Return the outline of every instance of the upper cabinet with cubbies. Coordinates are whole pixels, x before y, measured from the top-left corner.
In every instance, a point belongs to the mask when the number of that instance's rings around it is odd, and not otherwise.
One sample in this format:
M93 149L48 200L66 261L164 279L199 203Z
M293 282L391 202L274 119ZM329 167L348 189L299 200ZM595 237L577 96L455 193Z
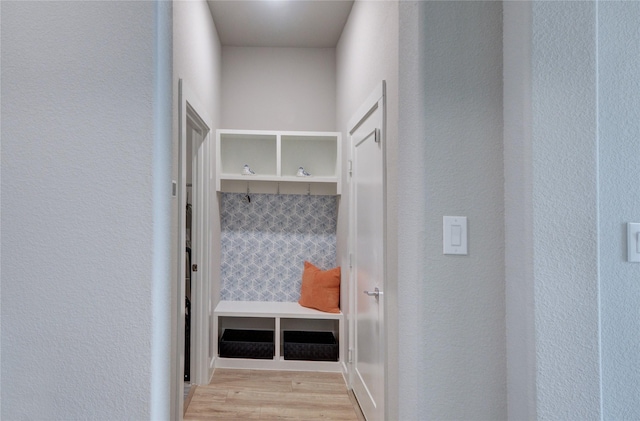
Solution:
M250 189L255 192L329 194L341 195L340 176L341 134L336 132L313 132L218 130L216 142L217 151L216 184L217 191L230 192L244 192ZM298 176L300 166L309 176ZM251 172L244 170L245 164L250 168Z

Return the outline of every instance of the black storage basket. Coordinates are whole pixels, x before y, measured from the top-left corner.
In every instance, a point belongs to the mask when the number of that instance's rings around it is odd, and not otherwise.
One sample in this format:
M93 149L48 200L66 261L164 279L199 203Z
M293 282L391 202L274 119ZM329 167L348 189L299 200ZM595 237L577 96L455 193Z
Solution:
M231 358L272 359L274 355L274 331L266 330L248 330L226 329L223 334L219 342L219 353L220 357Z
M332 332L293 331L283 331L284 351L284 360L329 361L338 361L338 345Z

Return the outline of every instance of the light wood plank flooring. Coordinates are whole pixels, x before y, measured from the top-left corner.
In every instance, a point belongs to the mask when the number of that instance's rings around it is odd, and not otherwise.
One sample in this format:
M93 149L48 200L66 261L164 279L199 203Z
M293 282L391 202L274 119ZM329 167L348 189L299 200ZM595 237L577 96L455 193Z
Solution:
M216 369L211 384L197 387L185 413L184 420L329 420L360 421L364 420L354 400L349 394L341 374L331 373Z

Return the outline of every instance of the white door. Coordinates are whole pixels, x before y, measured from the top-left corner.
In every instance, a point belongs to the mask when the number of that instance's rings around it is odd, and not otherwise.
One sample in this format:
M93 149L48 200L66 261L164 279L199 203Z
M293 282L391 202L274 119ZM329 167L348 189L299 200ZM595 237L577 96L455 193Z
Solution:
M384 141L384 83L380 88L375 91L356 116L350 134L352 152L351 193L351 240L352 266L351 277L353 302L352 307L353 333L352 388L367 421L384 420L385 355L384 312L385 235L384 231L385 178Z

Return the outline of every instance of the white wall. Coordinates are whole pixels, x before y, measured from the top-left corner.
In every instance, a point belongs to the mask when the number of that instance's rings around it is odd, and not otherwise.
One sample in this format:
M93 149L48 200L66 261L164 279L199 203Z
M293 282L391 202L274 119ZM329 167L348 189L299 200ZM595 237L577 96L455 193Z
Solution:
M2 376L2 419L132 419L165 418L168 414L168 297L169 280L166 266L169 220L162 216L170 201L168 112L170 99L168 80L171 50L170 5L147 2L2 2Z
M505 51L505 79L515 83L505 84L505 104L518 105L512 110L505 107L505 176L508 193L520 192L506 201L507 227L506 250L522 250L507 253L507 281L509 377L514 382L509 391L509 416L524 418L596 419L601 416L599 347L598 272L598 185L597 102L596 11L594 2L537 2L521 5L509 4L505 6L523 19L515 23L515 16L506 14ZM518 52L520 41L525 48Z
M592 419L600 416L599 377L598 274L597 179L596 14L594 2L535 2L532 13L532 129L533 207L533 263L535 310L537 382L537 416L541 418Z
M506 195L506 220L507 278L509 394L509 417L516 419L552 418L557 419L635 419L640 417L638 361L640 320L636 315L640 299L636 282L640 277L640 266L626 262L625 222L637 220L640 207L640 162L638 112L639 35L637 29L640 7L636 2L537 2L505 5L505 105L505 161Z
M640 33L637 26L640 21L640 2L625 1L621 2L602 2L598 4L598 111L599 233L602 372L603 409L602 414L603 419L640 419L640 319L638 311L640 307L640 264L626 262L626 222L640 222Z
M235 47L225 46L222 50L222 128L231 129L335 131L335 105L336 97L335 48L281 48L259 47Z
M398 303L400 360L399 365L399 419L495 420L507 418L506 392L504 272L502 98L502 5L498 2L400 2L400 87L398 161ZM469 254L465 256L442 255L442 218L445 214L467 216L469 223Z
M507 350L508 418L515 420L531 420L536 418L536 367L535 346L533 252L533 218L532 213L533 181L531 127L532 122L531 77L531 6L529 2L503 2L503 32L504 150L505 196L505 281Z
M397 361L398 357L397 316L397 264L396 243L397 233L396 204L397 187L396 170L398 131L398 3L394 1L356 1L353 7L336 49L337 94L336 113L337 130L343 132L343 157L349 156L348 122L373 90L386 79L387 105L387 209L387 271L389 275L384 293L387 318L387 352L389 369L387 373L387 407L389 419L398 419ZM341 300L342 311L347 314L349 310L348 287L349 271L347 246L349 190L347 186L346 157L343 163L343 187L338 219L338 263L343 269L342 279Z
M215 123L219 122L221 114L221 48L217 32L206 1L205 0L176 1L173 8L174 42L174 93L177 97L178 78L184 79L197 93L199 102L204 106L204 111ZM178 128L174 126L176 136ZM177 113L175 119L177 127Z

